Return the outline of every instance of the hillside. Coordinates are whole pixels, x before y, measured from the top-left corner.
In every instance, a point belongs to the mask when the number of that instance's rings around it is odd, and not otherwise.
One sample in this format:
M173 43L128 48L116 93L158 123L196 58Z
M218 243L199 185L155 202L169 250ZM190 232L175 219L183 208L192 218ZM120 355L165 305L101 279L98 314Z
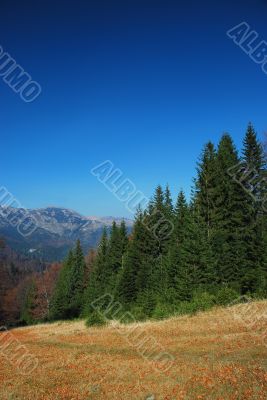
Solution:
M24 292L27 285L27 281L34 273L39 274L49 267L37 260L30 259L13 251L9 246L7 246L4 240L0 238L0 325L5 324L10 326L18 322L20 314L20 307L23 302Z
M267 391L266 301L248 304L244 304L224 309L217 309L191 317L177 317L159 322L148 322L128 325L112 324L103 328L86 328L84 321L72 322L64 322L17 329L0 334L1 357L0 368L0 399L40 400L109 399L113 400L142 399L172 400L177 399L206 399L227 400L250 399L265 400ZM38 363L26 366L21 361L19 369L13 367L19 363L14 355L14 344L5 348L8 338L24 345ZM143 343L154 343L152 353L163 350L175 358L169 365L153 361L154 357L147 356L151 349ZM30 374L23 375L22 371Z
M4 237L7 243L10 247L18 252L46 261L55 261L62 260L66 255L69 249L74 245L75 241L79 238L82 244L84 251L87 252L89 248L93 248L97 246L104 226L111 227L113 220L119 222L123 219L112 217L89 217L83 216L76 212L65 208L55 207L49 207L41 209L20 209L9 207L4 207L0 205L0 236ZM21 235L17 225L13 224L12 221L23 220L26 216L36 228L33 233L26 236ZM126 219L125 221L129 231L132 225L132 220Z

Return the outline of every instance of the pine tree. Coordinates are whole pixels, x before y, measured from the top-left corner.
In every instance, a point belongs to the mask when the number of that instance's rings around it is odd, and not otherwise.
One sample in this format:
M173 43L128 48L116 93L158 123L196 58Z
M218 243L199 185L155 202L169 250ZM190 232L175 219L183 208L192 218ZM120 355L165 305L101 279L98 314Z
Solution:
M154 238L148 229L144 220L146 217L146 213L144 213L138 208L132 233L127 250L124 257L123 270L119 277L117 288L118 296L121 302L129 305L135 302L139 293L147 287L149 278L152 272L152 267L151 260L153 260L153 250L150 245Z
M193 202L189 208L188 227L186 231L187 235L184 241L184 263L188 265L187 269L191 270L192 282L192 287L194 291L200 290L207 291L214 287L216 277L216 273L214 265L214 257L211 244L212 238L207 236L206 223L198 208L196 208Z
M170 190L168 185L167 184L164 194L163 212L165 220L163 230L162 228L163 233L165 236L162 247L162 252L165 256L168 252L168 250L172 239L172 235L174 228L174 212L172 200Z
M240 277L241 265L244 259L244 244L240 242L243 224L243 214L242 207L243 201L242 190L235 182L228 172L239 164L239 160L237 152L230 135L224 134L221 139L218 148L217 164L216 167L217 177L215 189L215 209L216 231L213 238L213 249L216 260L217 275L218 283L225 284L238 281Z
M243 143L242 158L246 165L253 170L259 173L266 167L266 163L263 146L257 139L257 135L251 123L249 123Z
M169 185L167 185L164 194L164 200L163 204L164 206L164 213L167 219L172 220L173 220L173 211L174 213L172 199L169 187Z
M20 317L20 321L22 324L26 324L28 325L33 324L34 320L33 314L34 308L34 302L36 295L36 286L34 281L32 280L27 287L23 304Z
M113 222L110 236L109 245L108 258L109 258L108 262L112 271L112 272L115 276L121 268L122 266L122 259L124 252L125 252L128 240L127 237L127 233L125 223L123 220L119 228L116 224L116 222Z
M188 210L188 206L186 202L185 196L183 191L180 191L178 196L177 201L175 208L174 228L172 236L172 240L171 245L169 251L169 260L168 273L169 283L170 287L176 290L176 284L178 272L180 268L180 254L179 249L185 239L185 237L187 226Z
M216 162L217 156L215 148L212 142L208 142L205 146L203 151L199 162L197 168L197 178L195 182L196 189L195 192L195 203L199 210L200 215L203 219L206 225L206 231L209 239L212 234L215 222L214 219L215 197L216 198L215 188L217 185L217 177Z
M50 302L49 313L49 319L54 320L62 319L66 319L70 317L69 312L69 308L71 300L72 295L70 282L71 270L74 260L73 252L70 250L68 255L64 261L58 277L52 298Z
M120 225L119 232L120 238L120 242L121 250L120 250L122 255L124 254L127 248L128 242L128 235L125 221L123 219Z
M110 269L112 274L116 274L119 270L121 266L121 256L122 258L121 249L121 241L120 231L115 221L114 221L112 225L109 242L108 256L108 260L109 268Z
M86 266L85 270L84 289L85 292L87 287L88 287L89 281L93 268L96 256L96 250L91 248L85 258L85 262Z
M128 241L127 232L125 221L122 221L119 227L117 225L115 220L112 225L109 242L108 251L107 269L107 273L110 277L109 282L107 282L107 286L106 290L115 295L118 278L118 276L121 272L122 267L124 258L124 253L125 253Z
M160 184L156 189L153 197L150 203L147 211L144 216L144 222L148 229L150 234L147 238L150 240L151 252L155 258L159 257L162 254L166 254L170 240L173 228L172 204L169 190L168 186L166 189L165 195Z
M173 301L187 301L191 299L195 289L201 287L207 288L214 279L214 273L212 267L212 259L209 242L206 233L206 226L204 222L204 218L198 213L198 209L193 206L188 206L183 192L181 191L178 196L177 204L175 210L175 223L174 236L169 254L169 271L170 289L173 295Z
M73 256L73 261L70 268L69 275L69 289L70 293L69 310L69 315L72 317L76 317L80 315L82 309L83 303L84 286L85 272L86 268L84 256L81 245L79 240L77 240L76 245Z
M89 280L88 286L85 293L85 303L83 313L84 315L88 315L93 312L91 304L96 300L105 294L110 290L108 286L112 275L112 271L108 262L109 242L106 228L104 228L102 236L100 241L90 277ZM103 308L105 305L103 303Z
M80 315L82 308L84 299L85 271L86 267L83 253L80 242L78 239L74 251L70 251L66 259L60 272L53 296L51 300L49 314L49 318L54 320L59 319L67 319L77 317Z
M262 269L263 273L262 282L263 295L267 296L267 133L265 133L265 141L263 145L264 153L264 157L265 163L263 172L264 182L265 182L263 187L262 198L261 207L262 205L262 214L260 217L260 222L259 222L261 227L260 232L261 232L262 242L261 242L263 247L262 252Z
M265 230L263 202L267 192L266 159L264 153L262 144L258 140L254 129L251 123L248 126L243 143L242 158L242 162L243 170L242 185L244 189L247 206L247 221L245 229L247 241L246 252L246 264L245 273L242 279L242 285L243 291L255 291L260 286L264 286L264 280L266 280L265 265Z

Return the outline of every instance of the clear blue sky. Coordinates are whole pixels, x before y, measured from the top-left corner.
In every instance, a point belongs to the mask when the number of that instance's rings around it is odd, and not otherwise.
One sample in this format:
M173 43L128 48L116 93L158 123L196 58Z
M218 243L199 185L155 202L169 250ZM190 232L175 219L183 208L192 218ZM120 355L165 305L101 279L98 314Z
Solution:
M123 205L90 174L90 168L108 158L149 197L156 185L168 183L174 195L182 187L189 193L195 171L196 161L205 142L211 140L217 143L222 133L228 130L239 148L248 122L252 121L260 137L267 130L266 111L267 77L256 64L227 37L226 31L244 20L267 41L267 1L259 0L226 1L130 0L21 1L1 0L0 44L42 87L42 95L34 103L25 103L0 79L1 141L2 148L0 162L1 184L7 187L25 207L31 208L57 205L74 209L86 215L102 215L129 216Z

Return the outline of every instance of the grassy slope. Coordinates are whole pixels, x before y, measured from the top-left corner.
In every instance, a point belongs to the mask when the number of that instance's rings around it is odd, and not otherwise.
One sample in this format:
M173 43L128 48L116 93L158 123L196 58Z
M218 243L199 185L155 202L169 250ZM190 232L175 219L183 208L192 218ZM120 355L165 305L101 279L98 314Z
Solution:
M248 315L262 315L267 309L267 302L255 302L248 309L246 305L238 306L228 309L219 309L189 317L172 318L165 321L123 326L114 324L103 328L86 328L83 321L78 322L49 324L17 329L11 332L16 338L25 345L30 352L38 357L39 365L30 376L23 376L10 360L0 354L0 399L52 399L124 399L229 399L267 399L267 340L263 341L263 328L266 332L266 318L254 324L241 322L245 315L249 323ZM160 372L161 366L142 357L136 346L142 341L135 336L137 332L154 339L176 358L168 372ZM133 334L133 327L137 328Z

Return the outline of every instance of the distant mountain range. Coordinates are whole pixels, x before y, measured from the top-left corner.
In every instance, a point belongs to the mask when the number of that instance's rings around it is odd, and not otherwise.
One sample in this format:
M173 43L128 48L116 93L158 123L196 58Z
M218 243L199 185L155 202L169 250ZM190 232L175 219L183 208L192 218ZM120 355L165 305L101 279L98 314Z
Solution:
M9 222L18 219L26 210L20 209L0 206L0 236L4 238L7 244L16 251L31 257L40 259L44 261L55 261L62 260L78 238L80 240L85 252L97 246L104 227L110 228L114 220L119 224L124 218L106 217L89 217L83 216L76 212L68 209L57 207L49 207L41 209L28 209L26 212L27 216L36 222L37 227L32 234L24 237L18 231L17 227ZM130 231L134 221L128 219L124 219L128 230Z

